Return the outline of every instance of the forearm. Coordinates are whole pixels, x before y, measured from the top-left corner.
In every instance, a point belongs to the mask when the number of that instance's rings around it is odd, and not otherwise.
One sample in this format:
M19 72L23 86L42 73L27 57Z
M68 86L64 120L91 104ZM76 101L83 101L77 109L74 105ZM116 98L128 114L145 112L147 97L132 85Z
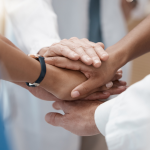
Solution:
M19 48L15 46L12 42L5 37L0 34L0 40L1 40L7 44L19 50Z
M128 34L121 40L119 42L112 46L107 49L106 51L109 53L110 57L115 57L115 59L114 63L117 69L121 67L127 63L128 62L150 51L150 16L148 16L143 22L136 27Z
M0 62L1 68L1 79L8 80L8 81L23 82L34 82L38 77L40 73L40 63L33 59L28 57L22 52L16 48L13 47L4 42L5 41L0 40L0 48L1 46L0 53L0 58L1 64Z

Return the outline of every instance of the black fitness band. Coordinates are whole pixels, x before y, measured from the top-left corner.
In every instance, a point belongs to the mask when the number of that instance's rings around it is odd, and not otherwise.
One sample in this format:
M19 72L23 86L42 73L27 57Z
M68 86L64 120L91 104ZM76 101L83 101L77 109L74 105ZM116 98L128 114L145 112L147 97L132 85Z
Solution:
M46 66L45 62L44 57L40 56L36 59L38 59L41 65L41 72L39 78L35 81L36 82L32 84L27 82L26 81L26 85L30 87L35 87L39 86L39 85L42 81L44 78L46 74Z

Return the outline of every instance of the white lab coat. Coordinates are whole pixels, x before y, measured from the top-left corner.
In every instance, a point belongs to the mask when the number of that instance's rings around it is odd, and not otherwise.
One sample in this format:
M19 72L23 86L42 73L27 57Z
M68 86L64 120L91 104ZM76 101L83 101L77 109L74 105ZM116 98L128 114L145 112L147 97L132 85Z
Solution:
M150 137L150 76L149 74L146 78L139 82L133 85L129 88L123 93L117 97L101 105L96 109L95 114L95 121L97 126L99 130L106 138L107 143L108 147L109 150L149 150L150 148L150 141L149 143Z
M3 115L5 123L6 130L10 138L10 134L12 138L11 144L14 150L75 150L79 150L80 146L80 137L69 132L62 128L58 127L54 127L48 124L44 120L46 113L51 112L57 112L52 107L52 102L48 102L40 100L21 87L5 81L3 81ZM13 27L19 47L24 50L25 53L36 53L43 47L49 46L55 42L59 42L60 40L57 29L57 18L53 11L51 5L48 6L46 1L42 0L5 0L5 4L6 10ZM6 35L8 37L14 42L14 37L11 33L12 29L8 21L7 20Z
M64 150L68 149L75 150L79 149L80 143L80 138L60 128L53 127L44 122L44 116L48 111L54 111L51 106L52 102L46 102L39 100L33 96L25 90L17 86L10 83L5 82L3 90L5 89L4 93L6 93L3 99L4 113L4 118L6 122L7 131L12 133L13 137L14 149L17 150L35 150L33 149L40 150L42 149L47 150ZM7 12L11 21L17 42L19 47L26 53L36 53L43 47L49 46L53 43L57 42L60 40L57 29L57 18L52 9L51 0L5 0L5 4ZM89 0L54 0L53 4L55 11L58 16L60 38L69 38L75 36L81 38L88 37L88 14ZM107 47L114 44L118 41L127 33L122 13L120 7L120 0L102 0L102 26L105 46ZM14 41L14 37L10 33L10 27L8 23L6 33L7 37ZM125 79L129 78L125 74ZM125 71L126 74L129 72Z

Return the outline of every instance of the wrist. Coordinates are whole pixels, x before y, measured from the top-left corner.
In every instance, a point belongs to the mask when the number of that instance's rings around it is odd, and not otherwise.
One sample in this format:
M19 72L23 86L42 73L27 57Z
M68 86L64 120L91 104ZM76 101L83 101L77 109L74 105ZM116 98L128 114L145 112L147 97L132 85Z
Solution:
M129 61L128 59L128 55L126 50L123 48L121 48L123 47L118 45L120 44L116 44L106 49L106 51L109 55L109 59L112 64L112 66L115 72L123 66Z
M46 74L43 80L40 85L40 86L49 92L53 93L53 87L56 83L56 78L55 80L57 73L58 75L57 69L55 69L55 67L51 65L46 64Z

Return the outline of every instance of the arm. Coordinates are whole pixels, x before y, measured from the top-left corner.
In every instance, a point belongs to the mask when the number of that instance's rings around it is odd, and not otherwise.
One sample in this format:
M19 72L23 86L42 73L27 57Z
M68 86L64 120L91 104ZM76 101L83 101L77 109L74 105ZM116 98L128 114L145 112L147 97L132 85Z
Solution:
M86 95L87 93L91 93L92 90L97 88L100 86L105 84L113 78L117 70L128 62L150 51L150 27L149 29L150 23L150 16L148 16L143 22L134 29L126 36L121 40L119 42L105 50L107 51L109 55L109 59L105 62L103 62L101 67L97 69L92 69L91 67L91 72L93 72L93 75L89 78L90 79L77 87L72 91L72 97L77 97L79 98Z
M102 43L94 44L94 47L92 43L86 40L87 39L79 40L76 38L72 38L72 40L66 40L61 41L61 43L53 45L51 44L57 43L60 41L59 34L58 36L57 18L53 10L52 5L50 0L49 3L45 0L39 0L38 2L35 0L17 0L9 1L11 0L6 0L5 4L7 12L10 18L13 25L14 29L17 39L20 39L19 44L24 45L26 49L27 49L29 53L34 54L39 53L40 55L44 55L46 51L47 52L45 56L49 57L50 56L59 56L61 55L69 58L73 60L77 60L79 59L86 64L89 65L93 64L95 67L99 67L101 65L101 61L99 60L106 61L108 58L108 54L103 50L104 46Z
M1 38L0 40L0 44L1 50L0 48L1 72L1 79L7 80L13 82L34 82L38 77L40 73L40 63L37 61L27 56L22 52L19 49L7 44L7 40L5 38ZM61 69L48 65L47 66L47 72L45 77L41 84L41 88L42 87L49 92L53 93L55 96L60 97L66 96L70 97L70 92L71 88L76 85L87 79L82 74L78 72L74 73L74 72ZM66 80L68 80L68 76L71 76L69 84L66 84ZM74 81L76 82L71 82L72 79L76 80ZM4 39L5 41L2 40Z
M72 88L78 83L80 83L81 79L83 79L84 78L78 79L77 77L76 79L77 73L79 76L79 78L82 76L82 77L84 76L80 73L65 70L56 68L49 65L47 65L48 70L51 70L51 74L53 73L53 69L56 71L56 70L59 72L56 72L57 75L57 77L54 73L54 76L52 77L56 77L56 83L53 86L52 85L50 90L50 85L45 84L48 85L47 86L46 90L49 89L48 92L53 91L54 96L51 94L47 92L43 89L39 87L34 88L30 88L25 85L25 83L15 81L15 83L27 89L34 95L39 98L46 100L58 100L63 98L64 99L71 99L70 94ZM125 90L126 89L125 84L124 82L113 82L115 83L113 88L109 87L105 87L105 86L100 88L99 91L101 91L87 97L86 100L100 99L104 99L109 97L110 95L117 94ZM16 56L16 55L18 52L18 50L20 54L28 58L24 53L19 50L16 46L3 36L0 36L0 38L4 43L7 47L8 46L13 49L12 53L14 52L13 57L10 58L18 60ZM70 83L67 75L72 72L72 74L76 74L76 76L75 75L71 75L74 81L78 80L75 85L74 84L71 80ZM58 76L58 74L60 74L59 70L60 71L64 71L64 73L62 72L61 76ZM70 84L68 84L67 88L65 88L66 82L69 82ZM110 89L108 88L112 88L110 90L106 92L105 90ZM122 88L118 88L119 86L123 86ZM59 87L59 85L57 81L61 84ZM17 62L17 64L18 64L20 65L21 64ZM58 99L55 97L56 96L60 99ZM11 60L9 59L9 61L13 61ZM118 76L119 78L122 76ZM48 78L47 83L49 79L50 78ZM44 84L44 87L45 89L45 85ZM55 87L55 90L51 90L54 89ZM8 64L10 63L8 62L7 62ZM48 76L46 77L51 77L49 76ZM55 78L51 79L54 80L54 79ZM69 78L70 80L72 79L70 78ZM9 53L10 55L10 50ZM67 73L65 72L68 72L68 74ZM59 79L61 78L62 80ZM6 63L5 61L4 63ZM6 80L8 80L7 78ZM7 50L8 52L8 49ZM14 51L15 50L17 51ZM53 66L53 63L52 64Z

